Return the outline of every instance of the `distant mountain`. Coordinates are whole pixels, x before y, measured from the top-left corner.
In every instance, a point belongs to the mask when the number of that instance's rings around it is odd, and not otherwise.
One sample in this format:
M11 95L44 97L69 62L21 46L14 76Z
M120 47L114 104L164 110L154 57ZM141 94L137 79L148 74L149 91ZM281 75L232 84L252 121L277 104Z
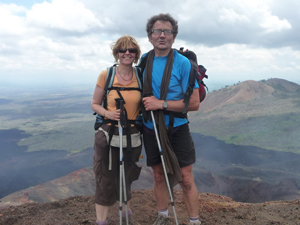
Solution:
M241 145L250 145L268 149L300 153L300 85L281 79L271 79L264 81L245 81L233 86L228 86L219 90L208 93L207 97L200 105L199 111L195 112L190 112L190 126L192 131L201 133L201 134L215 137L226 142Z
M298 84L282 79L276 78L272 78L274 79L271 79L263 81L261 82L265 82L268 86L269 85L275 89L275 90L289 93L293 93L298 92L299 94L300 89Z
M10 205L19 205L24 203L31 202L45 203L67 198L71 196L78 196L87 195L92 196L95 192L95 184L94 173L91 167L87 167L82 169L75 171L65 176L41 184L36 186L30 187L26 189L13 193L5 197L0 200L0 207ZM152 171L144 165L138 182L134 182L131 189L137 190L144 189L148 189L153 186L152 177Z
M55 201L59 199L63 199L70 196L85 195L94 195L95 182L94 177L91 168L85 168L80 170L73 172L65 176L45 183L16 192L5 197L1 199L0 206L7 205L17 205L28 202L41 202L39 203Z
M250 80L238 84L234 86L230 86L213 92L208 94L206 100L201 103L200 112L209 112L218 109L222 108L222 107L234 104L242 103L253 100L257 98L261 98L265 96L269 96L275 92L274 88L262 82L258 82Z

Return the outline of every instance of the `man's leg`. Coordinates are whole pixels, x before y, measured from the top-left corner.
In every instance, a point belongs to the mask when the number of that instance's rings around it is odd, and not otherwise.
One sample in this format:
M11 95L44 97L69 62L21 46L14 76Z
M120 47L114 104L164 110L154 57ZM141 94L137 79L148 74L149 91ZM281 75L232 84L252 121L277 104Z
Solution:
M182 178L183 176L183 182L180 183L181 186L183 191L183 195L184 201L188 211L189 216L192 217L197 217L198 215L199 208L198 193L194 180L192 172L192 165L191 165L189 166L188 166L181 168Z
M160 164L153 166L152 165L154 180L154 192L157 204L158 211L159 210L165 210L168 208L169 202L167 187L165 181L163 169L161 162Z

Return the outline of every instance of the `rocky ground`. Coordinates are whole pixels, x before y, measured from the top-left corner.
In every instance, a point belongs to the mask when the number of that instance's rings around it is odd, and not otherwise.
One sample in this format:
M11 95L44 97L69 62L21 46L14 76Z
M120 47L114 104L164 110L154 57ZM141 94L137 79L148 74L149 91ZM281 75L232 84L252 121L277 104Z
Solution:
M286 201L277 201L261 203L245 203L235 202L230 198L223 196L206 193L199 193L199 213L202 224L207 225L227 224L234 225L250 224L261 225L267 224L300 225L300 200ZM6 225L74 225L95 224L96 218L92 196L79 196L48 203L28 203L17 206L11 206L0 208L0 225ZM133 191L133 198L131 201L131 207L136 221L143 225L153 224L156 218L156 207L152 190L140 190L138 191ZM178 190L174 190L174 201L179 224L182 225L188 224L187 215L182 199L182 192ZM109 212L109 224L119 224L118 204L115 204ZM175 224L173 217L171 224ZM168 208L172 213L172 207Z

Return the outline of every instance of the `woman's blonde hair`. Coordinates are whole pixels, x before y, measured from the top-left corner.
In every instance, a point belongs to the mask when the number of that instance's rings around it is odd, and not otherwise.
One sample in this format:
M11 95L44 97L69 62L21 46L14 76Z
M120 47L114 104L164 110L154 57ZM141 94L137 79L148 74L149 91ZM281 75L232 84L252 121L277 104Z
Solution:
M128 35L125 35L121 37L112 45L111 50L112 48L112 53L115 59L115 62L118 62L119 57L118 56L118 51L120 48L123 49L127 49L130 43L134 46L133 47L137 49L137 51L134 62L136 65L140 57L141 53L140 47L139 46L136 40L132 37Z

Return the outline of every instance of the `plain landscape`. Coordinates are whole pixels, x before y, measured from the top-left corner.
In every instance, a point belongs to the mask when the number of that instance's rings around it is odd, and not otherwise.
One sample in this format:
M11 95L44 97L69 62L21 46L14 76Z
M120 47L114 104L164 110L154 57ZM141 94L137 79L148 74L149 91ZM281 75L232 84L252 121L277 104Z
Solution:
M284 201L279 203L267 203L283 208L283 204L295 207L292 214L297 218L297 209L300 197L300 168L299 164L300 154L300 85L279 78L261 81L247 81L229 86L210 92L198 111L189 113L190 126L197 151L197 161L194 167L194 174L199 194L199 204L205 199L204 192L214 203L221 199L225 199L230 208L238 210L236 204L257 210L265 201ZM17 92L1 89L0 96L0 170L0 205L7 207L5 212L0 215L0 222L9 220L7 213L11 210L11 216L21 208L7 208L27 202L44 202L60 201L55 206L39 204L35 206L46 211L53 207L58 211L75 203L68 198L72 196L87 196L75 198L85 206L92 201L94 182L91 167L93 151L93 129L94 117L90 108L92 89L68 88L70 89ZM134 189L141 199L146 200L152 184L151 172L142 159L143 170L140 180L134 183ZM231 218L230 224L272 224L270 223L249 223L245 212L241 223L233 223ZM221 216L213 223L203 215L202 221L208 224L221 224ZM20 218L11 224L27 224ZM25 209L34 211L34 205L27 204ZM154 208L152 200L145 207ZM230 210L223 210L226 215L230 218ZM225 203L215 203L223 209ZM298 224L290 222L281 224ZM24 214L27 219L30 213ZM152 224L144 221L142 224ZM217 207L219 215L221 209Z

